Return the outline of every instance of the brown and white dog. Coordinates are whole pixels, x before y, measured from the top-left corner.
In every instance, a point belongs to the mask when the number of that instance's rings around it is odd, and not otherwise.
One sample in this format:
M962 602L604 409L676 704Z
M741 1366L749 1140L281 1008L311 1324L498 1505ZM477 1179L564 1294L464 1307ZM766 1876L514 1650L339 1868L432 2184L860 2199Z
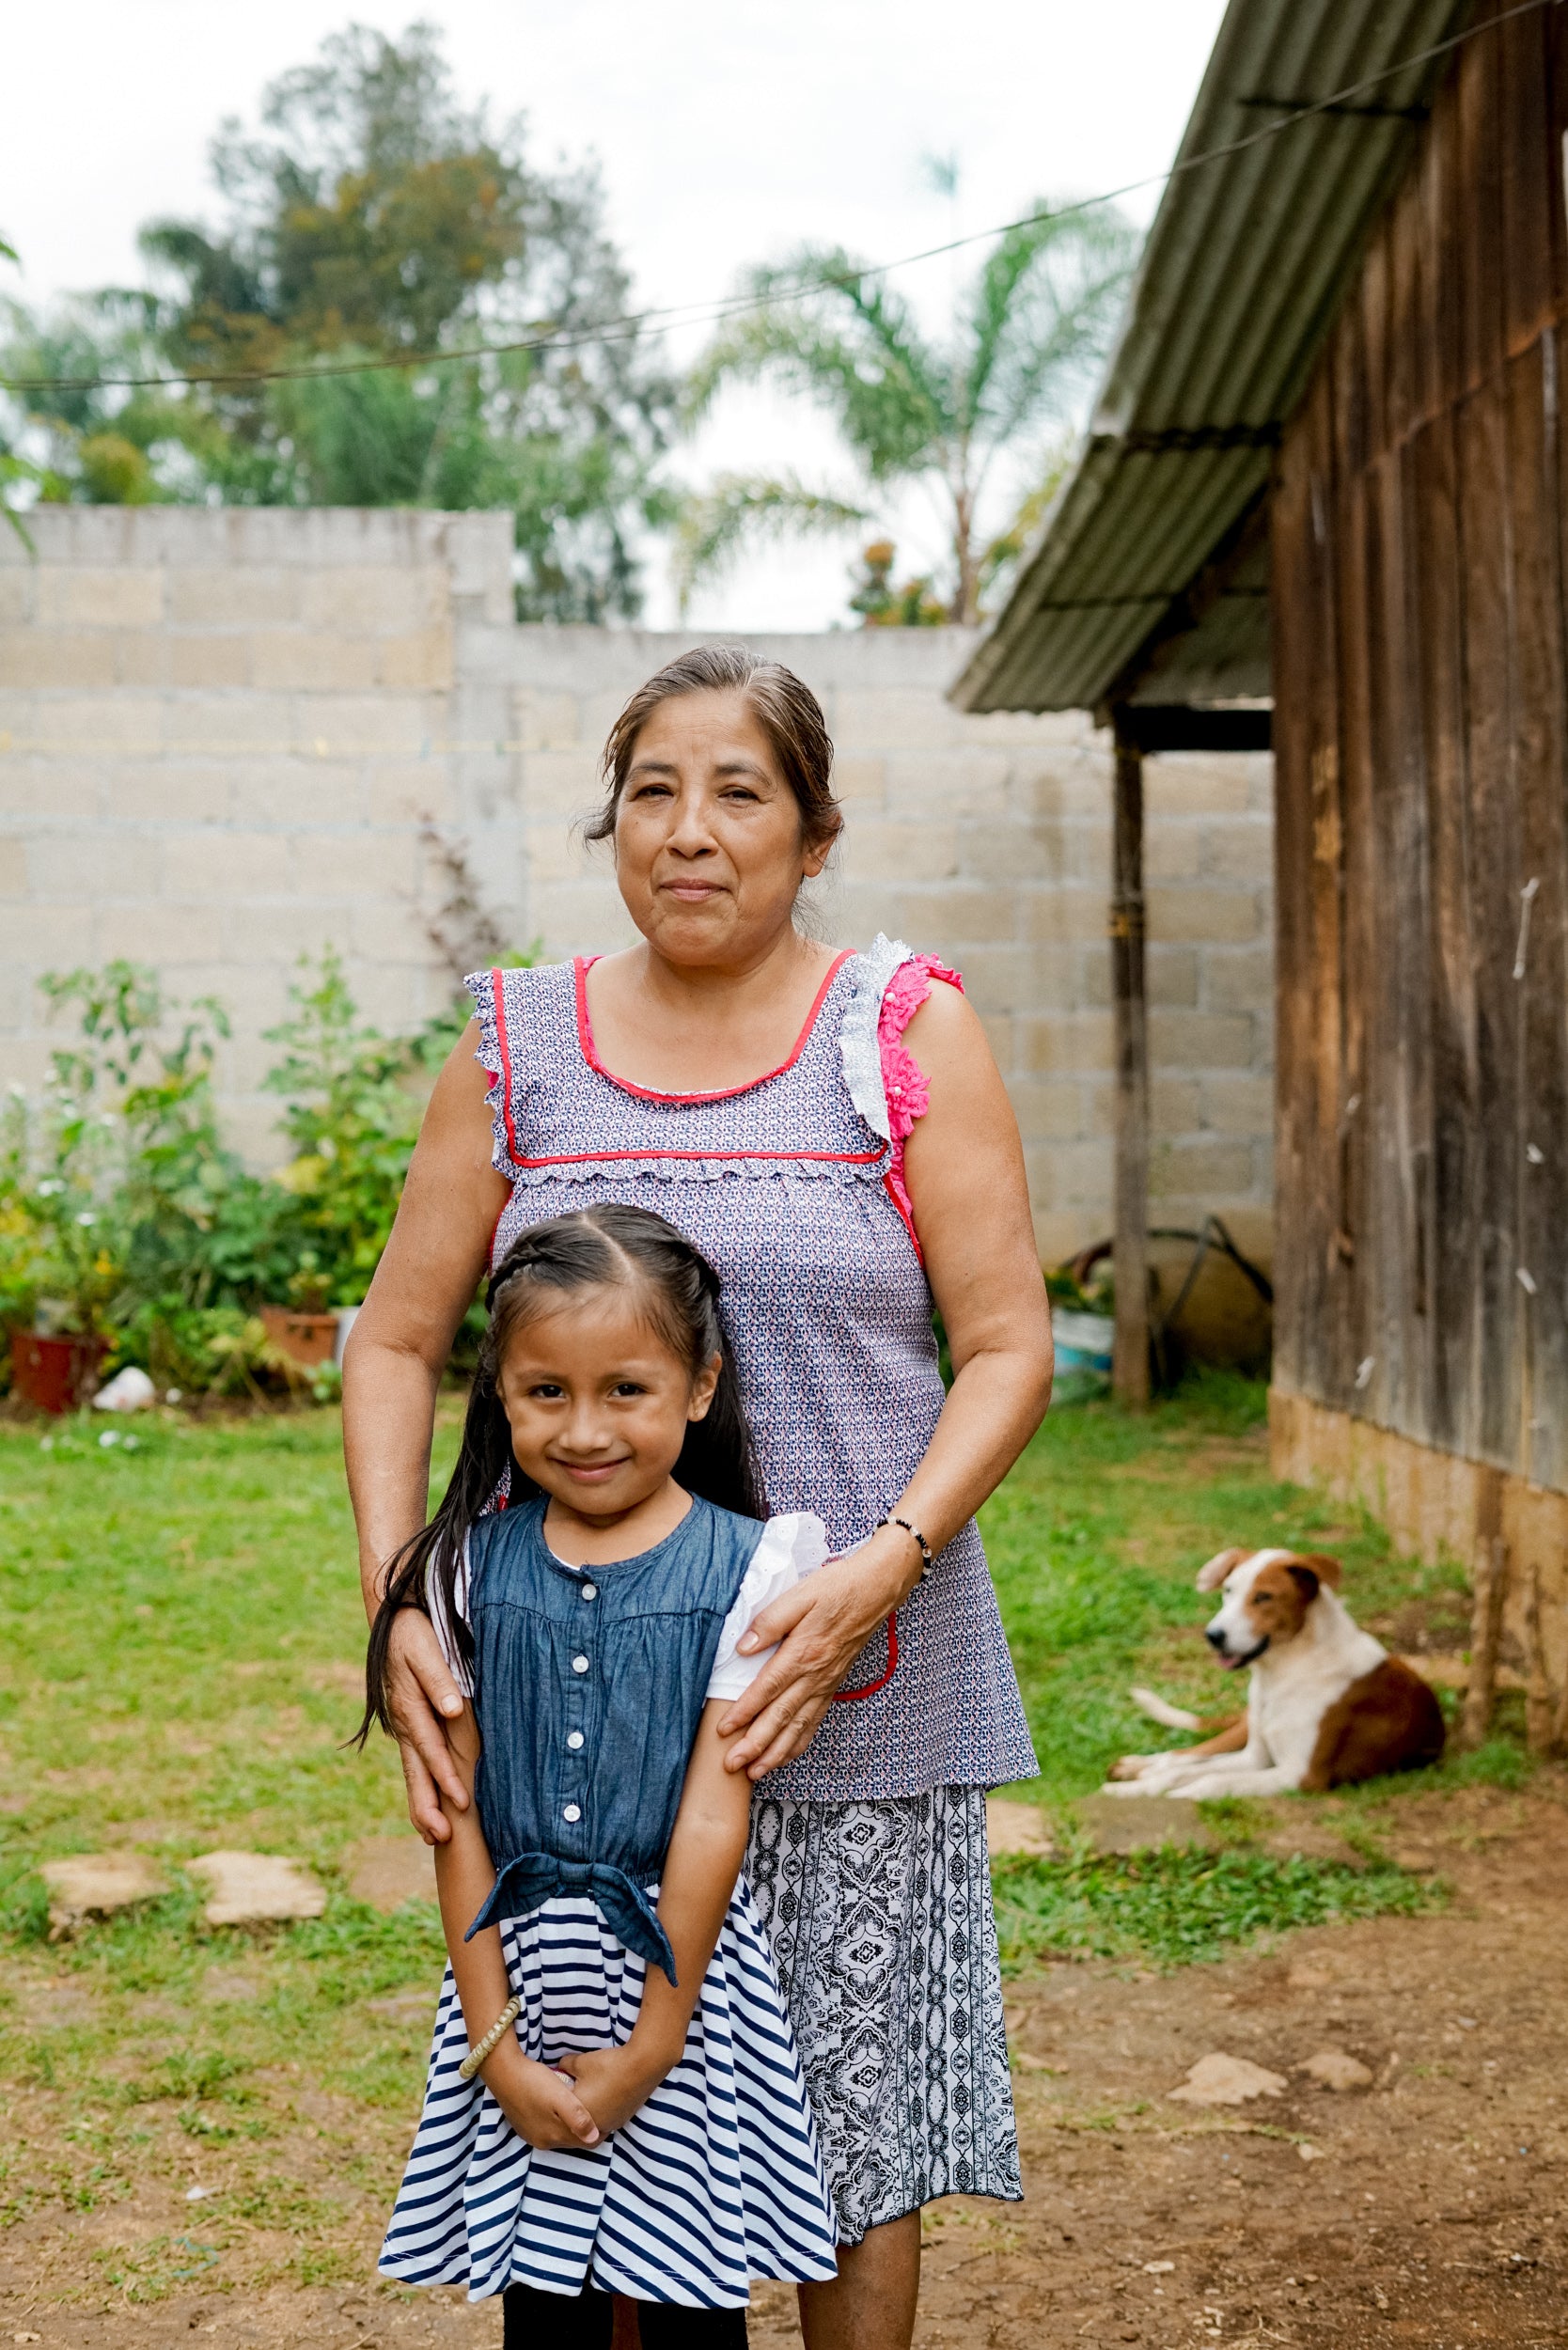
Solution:
M1225 1669L1252 1668L1247 1711L1204 1743L1186 1750L1121 1758L1104 1793L1121 1795L1166 1795L1192 1799L1320 1791L1437 1761L1446 1734L1440 1708L1426 1682L1355 1623L1337 1593L1341 1573L1339 1561L1317 1554L1231 1548L1208 1560L1196 1576L1199 1590L1221 1590L1221 1604L1204 1634ZM1138 1703L1171 1727L1202 1727L1145 1692L1134 1692Z

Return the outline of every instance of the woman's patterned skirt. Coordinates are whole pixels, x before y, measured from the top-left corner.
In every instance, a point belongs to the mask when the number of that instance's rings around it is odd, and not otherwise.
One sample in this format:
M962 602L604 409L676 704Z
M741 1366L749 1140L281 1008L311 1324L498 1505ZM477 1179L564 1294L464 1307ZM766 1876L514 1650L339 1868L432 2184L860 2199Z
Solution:
M913 1796L834 1803L758 1795L746 1874L783 1983L844 2243L946 2194L964 2194L1017 2201L1022 2193L989 1869L984 1789L952 1785Z

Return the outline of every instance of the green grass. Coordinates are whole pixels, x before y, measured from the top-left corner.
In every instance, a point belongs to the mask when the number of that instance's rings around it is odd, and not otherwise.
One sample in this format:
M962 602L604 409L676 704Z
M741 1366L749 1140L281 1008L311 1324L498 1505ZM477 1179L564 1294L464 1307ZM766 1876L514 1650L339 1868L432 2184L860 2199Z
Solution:
M388 1919L349 1896L342 1860L355 1840L403 1826L402 1785L390 1747L343 1750L357 1719L363 1633L334 1411L194 1424L168 1413L135 1423L136 1444L100 1445L98 1424L0 1421L0 1919L10 1949L0 1997L0 2216L113 2207L160 2180L211 2187L183 2224L99 2243L69 2292L150 2300L211 2273L214 2284L358 2275L396 2178L421 2078L427 2021L419 1996L432 1994L443 1956L434 1907L414 1903ZM1195 1567L1222 1543L1288 1540L1336 1551L1358 1617L1413 1605L1463 1621L1459 1578L1399 1562L1376 1528L1267 1476L1257 1387L1211 1376L1137 1421L1098 1402L1056 1413L983 1517L985 1534L1043 1769L1017 1793L1065 1817L1121 1749L1161 1742L1125 1696L1139 1678L1205 1710L1234 1700L1203 1652ZM1238 1940L1441 1898L1382 1857L1382 1835L1408 1783L1365 1790L1333 1810L1357 1849L1343 1862L1292 1856L1253 1837L1250 1807L1226 1807L1218 1850L1099 1857L1064 1825L1064 1858L997 1865L998 1918L1011 1967L1084 1954L1165 1966L1215 1957ZM325 1916L293 1927L208 1930L183 1863L226 1844L293 1855L310 1863L329 1888ZM157 1856L171 1887L165 1897L51 1945L39 1862L125 1843ZM1507 1733L1431 1783L1518 1782L1526 1765ZM437 1474L456 1443L456 1412L445 1408Z

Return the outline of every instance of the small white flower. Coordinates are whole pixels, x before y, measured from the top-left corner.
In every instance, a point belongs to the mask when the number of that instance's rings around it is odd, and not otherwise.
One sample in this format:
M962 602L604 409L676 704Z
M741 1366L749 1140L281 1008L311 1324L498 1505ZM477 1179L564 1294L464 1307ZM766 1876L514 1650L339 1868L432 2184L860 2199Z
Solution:
M120 1445L122 1441L121 1433L116 1430L107 1430L102 1433L98 1440L101 1449L107 1449Z
M53 1197L64 1190L64 1184L62 1181L55 1179L43 1179L38 1185L39 1196L47 1198Z
M95 1225L98 1220L95 1214L88 1212L82 1212L75 1219L78 1225L83 1228L89 1228Z

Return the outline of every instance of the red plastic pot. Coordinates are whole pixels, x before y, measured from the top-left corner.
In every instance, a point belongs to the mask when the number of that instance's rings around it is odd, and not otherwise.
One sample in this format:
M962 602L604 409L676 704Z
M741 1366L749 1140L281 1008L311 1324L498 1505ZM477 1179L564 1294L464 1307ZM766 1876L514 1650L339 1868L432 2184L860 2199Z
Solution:
M337 1333L337 1313L310 1313L277 1305L261 1306L259 1317L272 1342L279 1351L303 1367L311 1368L333 1361Z
M13 1331L10 1343L13 1391L35 1407L52 1415L63 1415L77 1408L97 1388L99 1369L109 1343L102 1337L81 1335L51 1336Z

